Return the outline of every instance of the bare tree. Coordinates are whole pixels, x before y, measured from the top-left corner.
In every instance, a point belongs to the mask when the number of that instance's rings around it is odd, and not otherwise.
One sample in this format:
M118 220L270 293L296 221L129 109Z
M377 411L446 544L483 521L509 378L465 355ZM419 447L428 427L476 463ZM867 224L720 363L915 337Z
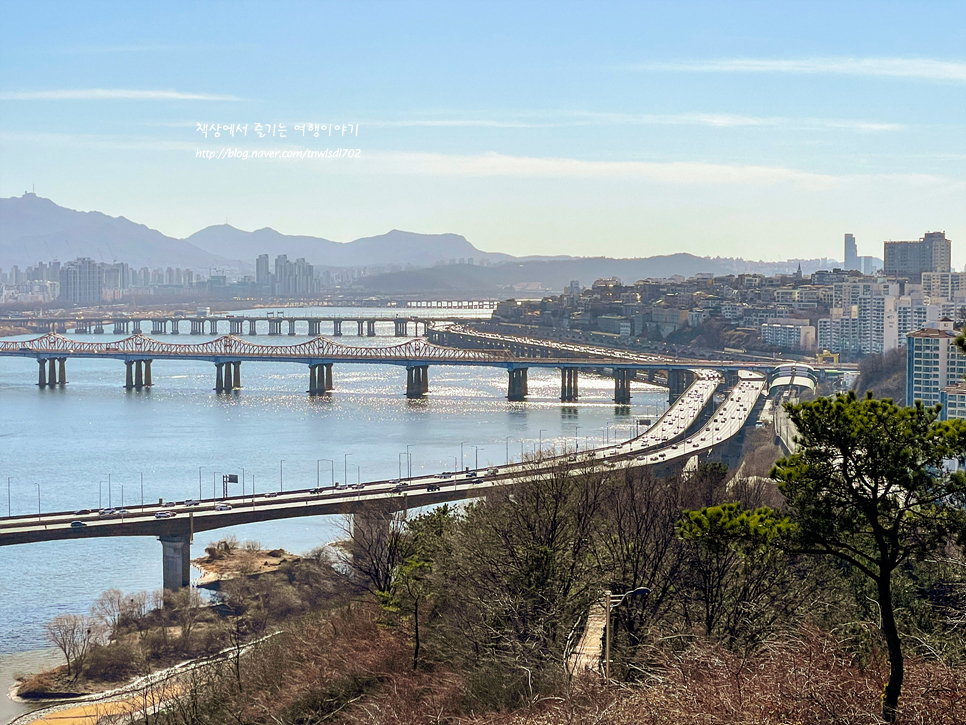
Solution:
M45 624L46 639L62 651L65 656L68 676L75 679L81 674L84 662L92 646L97 638L97 623L90 617L71 614L60 614Z
M96 599L91 608L91 615L104 626L112 640L115 636L124 610L124 596L120 589L112 588L104 592Z

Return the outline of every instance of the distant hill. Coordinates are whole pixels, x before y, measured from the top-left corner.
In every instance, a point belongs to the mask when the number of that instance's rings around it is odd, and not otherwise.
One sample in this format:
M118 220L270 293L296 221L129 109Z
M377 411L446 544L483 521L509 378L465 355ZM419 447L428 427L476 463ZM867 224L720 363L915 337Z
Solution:
M233 255L254 261L259 254L268 254L272 261L276 255L285 254L291 260L302 258L315 265L329 267L362 267L385 264L398 265L431 266L443 260L472 258L477 262L485 258L493 262L513 259L510 255L482 252L459 234L422 234L398 230L393 230L385 234L342 243L317 237L284 235L270 228L246 232L227 225L210 226L189 236L187 241L214 254L224 256Z
M66 261L79 257L87 257L104 262L123 261L134 267L163 267L172 266L200 269L212 267L236 269L241 267L241 262L206 251L184 240L175 239L123 217L111 217L99 212L82 212L61 207L50 200L26 192L23 196L0 199L0 267L7 269L16 264L23 269L42 261Z
M488 267L465 265L452 265L366 277L357 281L355 286L374 293L450 292L454 291L512 295L516 290L526 297L526 292L537 293L541 290L561 290L575 278L588 287L595 279L617 276L626 284L649 277L692 276L700 272L727 274L728 270L720 262L684 253L677 254L634 259L580 258L557 260L517 260Z

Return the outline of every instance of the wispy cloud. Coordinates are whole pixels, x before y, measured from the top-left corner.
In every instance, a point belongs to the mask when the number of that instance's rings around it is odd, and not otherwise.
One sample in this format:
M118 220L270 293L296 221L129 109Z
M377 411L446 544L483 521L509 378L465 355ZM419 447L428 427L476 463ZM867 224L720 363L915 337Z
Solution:
M241 101L245 99L232 95L182 92L171 90L149 90L91 88L93 89L73 89L30 91L8 91L0 92L0 100L8 101L13 100L188 100L211 101Z
M779 127L799 130L818 129L842 129L863 132L897 131L904 128L903 124L846 119L767 117L721 113L637 114L579 111L563 111L559 112L513 112L502 118L414 118L398 120L371 120L366 122L366 126L381 127L478 128L509 129L535 129L592 126L602 126L665 125L670 126L689 125L719 128L750 127ZM544 120L539 119L546 113Z
M830 74L860 76L904 78L962 82L966 81L966 62L941 60L926 58L863 58L841 57L815 57L798 59L731 58L696 61L652 62L621 65L619 69L633 71L660 71L714 73L775 73L798 74Z

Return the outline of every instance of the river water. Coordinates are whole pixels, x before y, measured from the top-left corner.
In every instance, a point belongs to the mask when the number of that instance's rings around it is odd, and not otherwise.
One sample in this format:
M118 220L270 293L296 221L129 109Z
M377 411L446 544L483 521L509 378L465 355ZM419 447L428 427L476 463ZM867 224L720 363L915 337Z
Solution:
M636 385L630 408L613 405L613 381L585 375L580 380L581 401L575 404L559 402L560 371L530 369L528 402L507 402L507 373L499 368L430 366L428 397L415 401L405 399L405 368L391 365L334 365L334 392L313 399L307 395L308 367L289 363L243 363L242 390L230 395L214 394L214 365L206 362L155 361L152 390L124 391L124 364L116 360L68 360L65 388L37 389L37 364L33 358L0 358L0 516L7 515L7 478L13 515L35 512L48 511L139 504L143 500L208 497L226 472L244 478L246 490L293 489L344 481L391 479L406 469L406 445L410 449L413 474L454 469L462 457L465 466L500 464L536 450L600 444L604 439L628 438L641 418L656 418L666 406L667 390ZM116 537L0 547L0 655L44 648L43 624L61 612L86 613L97 596L112 586L129 593L161 587L161 546L154 538ZM312 517L245 525L206 533L194 539L192 557L200 556L207 542L229 535L301 553L340 537L339 517ZM345 336L338 340L346 345L397 345L391 323L378 323L376 338ZM323 308L317 314L359 317L392 314L394 310ZM296 336L245 338L256 343L286 345L308 340L303 322ZM181 335L158 339L192 344L212 337ZM103 342L121 338L111 335L69 336Z

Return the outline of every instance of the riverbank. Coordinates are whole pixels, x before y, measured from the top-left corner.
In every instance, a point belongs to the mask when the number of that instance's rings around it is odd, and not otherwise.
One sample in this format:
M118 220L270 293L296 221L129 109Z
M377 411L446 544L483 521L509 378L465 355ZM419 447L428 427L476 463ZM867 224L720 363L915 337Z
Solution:
M38 703L25 701L16 698L14 691L17 685L17 675L43 670L58 665L62 660L62 656L58 650L50 648L13 653L0 654L0 687L2 691L0 698L0 725L6 725L17 717L38 709L44 705Z

